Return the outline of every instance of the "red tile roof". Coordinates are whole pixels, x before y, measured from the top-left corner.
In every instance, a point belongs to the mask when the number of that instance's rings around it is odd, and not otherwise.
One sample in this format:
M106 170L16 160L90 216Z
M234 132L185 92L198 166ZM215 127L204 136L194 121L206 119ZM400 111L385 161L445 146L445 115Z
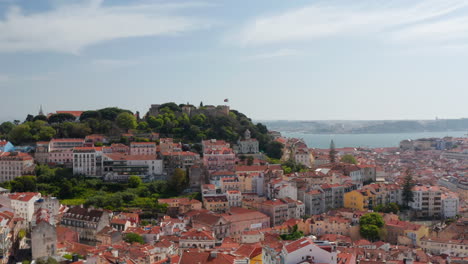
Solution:
M12 200L16 200L24 202L28 202L33 199L36 199L36 196L41 194L38 193L26 192L24 193L17 193L9 194L9 198Z
M85 111L56 111L57 114L70 114L78 118L79 116L80 118L81 114Z

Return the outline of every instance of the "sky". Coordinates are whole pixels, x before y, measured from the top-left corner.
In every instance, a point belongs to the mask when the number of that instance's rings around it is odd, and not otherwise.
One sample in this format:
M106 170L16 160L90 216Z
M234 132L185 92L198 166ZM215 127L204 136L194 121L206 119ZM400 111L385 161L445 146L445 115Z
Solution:
M0 0L0 121L18 119L23 121L27 114L37 114L41 104L46 113L62 110L91 110L115 106L146 114L151 104L168 102L219 105L228 97L230 106L257 120L364 120L458 118L468 117L468 0L377 0L343 1L225 0L199 1L171 0L164 1L148 0L85 0Z

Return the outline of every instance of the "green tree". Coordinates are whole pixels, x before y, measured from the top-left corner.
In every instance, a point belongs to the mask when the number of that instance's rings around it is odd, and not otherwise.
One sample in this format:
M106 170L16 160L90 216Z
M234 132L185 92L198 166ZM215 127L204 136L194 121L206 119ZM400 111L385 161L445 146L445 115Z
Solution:
M329 154L329 158L331 163L335 163L336 159L336 156L337 152L335 148L335 144L333 140L331 140Z
M395 203L388 203L390 204L382 205L376 205L378 206L374 207L374 211L378 212L391 213L397 214L399 211L399 206Z
M49 140L53 138L56 134L56 130L49 126L44 126L40 128L38 135L40 140L48 141Z
M52 124L55 123L72 122L73 122L77 119L72 114L66 113L58 113L60 114L55 114L51 115L48 119L48 122Z
M21 176L16 178L12 181L11 182L11 192L36 192L37 190L37 180L35 176L25 175L26 176Z
M271 141L271 142L267 144L265 151L267 156L274 159L281 159L281 158L283 154L283 149L284 145L282 143L275 141Z
M188 183L187 175L185 170L184 169L176 168L173 173L169 180L169 184L170 188L171 188L177 192L177 194L181 193L186 187Z
M374 241L379 239L380 235L380 228L374 225L365 225L360 227L360 234L365 238L371 241Z
M352 164L357 164L357 161L353 155L349 154L345 154L341 159L341 162Z
M130 113L124 112L125 113L121 113L117 116L116 121L117 126L121 128L122 129L128 130L129 129L134 129L138 126L137 125L136 117Z
M128 233L124 235L124 241L128 243L137 243L144 244L144 242L143 237L138 234L134 233Z
M281 239L286 240L296 240L304 236L304 235L302 231L298 231L298 226L296 225L295 224L292 228L291 232L288 234L286 234L280 235Z
M40 121L45 121L47 122L48 120L46 116L44 115L38 115L34 117L33 121L42 120Z
M360 218L360 225L374 225L380 228L383 227L384 223L383 217L378 213L367 213Z
M160 105L159 109L160 111L165 108L166 108L172 111L173 112L180 112L182 111L180 107L175 103L173 102L168 102L170 103L165 103L161 105Z
M367 239L371 241L373 241L377 240L380 236L382 230L381 230L384 225L384 221L382 216L380 214L376 213L370 213L363 215L360 219L360 234Z
M101 119L112 121L115 121L117 117L119 114L124 112L132 114L132 112L128 110L121 109L116 107L109 107L103 109L97 110Z
M404 179L402 194L403 203L406 208L408 208L410 202L414 202L414 195L412 190L414 186L414 182L412 177L412 173L409 171L408 170Z
M157 129L155 130L160 130L161 128L164 124L164 120L160 118L157 118L153 116L151 116L147 118L147 122L150 128Z
M142 183L142 181L140 177L138 176L133 175L129 177L128 184L130 188L135 188L139 187Z
M4 123L0 124L0 134L5 134L5 135L9 133L10 133L10 131L16 126L11 122L2 122Z
M139 122L137 128L139 130L144 131L148 130L149 126L147 122L143 121L141 122Z
M31 127L27 124L22 124L16 126L9 132L8 137L14 144L18 144L31 141L32 140Z
M97 111L87 111L83 112L80 116L80 121L84 121L91 118L98 119L100 118L100 113Z

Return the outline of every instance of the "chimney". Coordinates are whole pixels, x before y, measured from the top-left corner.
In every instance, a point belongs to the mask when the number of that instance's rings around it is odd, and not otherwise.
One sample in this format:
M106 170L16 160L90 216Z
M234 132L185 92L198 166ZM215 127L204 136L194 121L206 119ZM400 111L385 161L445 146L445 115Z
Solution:
M118 258L119 256L117 255L119 255L117 250L113 249L111 252L113 256L113 257Z
M210 257L213 258L217 258L217 252L213 251L211 252L210 253Z

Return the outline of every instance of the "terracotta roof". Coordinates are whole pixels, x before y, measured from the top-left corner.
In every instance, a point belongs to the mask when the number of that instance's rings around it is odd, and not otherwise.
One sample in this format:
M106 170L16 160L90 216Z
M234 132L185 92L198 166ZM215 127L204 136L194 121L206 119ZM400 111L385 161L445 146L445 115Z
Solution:
M56 111L57 114L70 114L76 117L80 117L81 115L84 111Z
M288 253L291 253L307 246L314 244L312 240L310 238L306 237L299 239L284 245L284 247Z
M17 193L9 194L9 198L12 200L16 200L24 202L28 202L33 199L36 199L36 196L41 195L38 193L24 192L26 193Z
M26 153L18 152L2 152L4 153L0 153L0 160L5 160L18 161L33 160L33 158L30 154Z

